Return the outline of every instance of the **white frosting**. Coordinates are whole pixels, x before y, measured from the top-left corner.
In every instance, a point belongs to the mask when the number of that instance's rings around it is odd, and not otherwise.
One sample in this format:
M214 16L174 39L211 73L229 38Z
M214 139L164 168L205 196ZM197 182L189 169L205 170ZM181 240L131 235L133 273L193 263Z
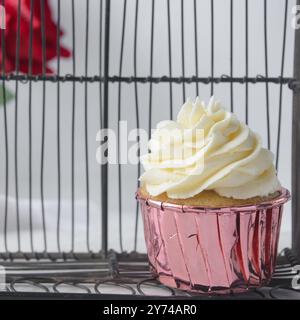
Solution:
M227 111L217 102L212 97L207 106L197 98L194 104L190 99L183 105L177 117L177 121L163 121L158 124L149 143L150 152L140 158L145 170L140 179L150 195L155 196L166 192L169 198L185 199L193 196L205 190L213 190L222 196L240 199L245 199L257 196L267 196L281 188L273 163L273 154L263 147L259 135L250 130L248 126L238 120L235 115Z

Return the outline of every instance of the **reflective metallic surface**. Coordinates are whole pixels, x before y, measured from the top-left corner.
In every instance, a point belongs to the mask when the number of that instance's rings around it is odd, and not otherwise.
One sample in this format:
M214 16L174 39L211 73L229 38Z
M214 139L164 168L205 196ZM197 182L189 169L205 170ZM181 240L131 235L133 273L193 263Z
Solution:
M149 260L154 275L158 276L159 281L168 286L190 291L227 293L244 291L252 287L256 288L267 284L271 279L275 266L283 205L290 197L288 190L282 189L280 195L276 198L258 205L224 208L209 208L178 205L145 199L137 192L137 198L140 202L144 225L145 237Z

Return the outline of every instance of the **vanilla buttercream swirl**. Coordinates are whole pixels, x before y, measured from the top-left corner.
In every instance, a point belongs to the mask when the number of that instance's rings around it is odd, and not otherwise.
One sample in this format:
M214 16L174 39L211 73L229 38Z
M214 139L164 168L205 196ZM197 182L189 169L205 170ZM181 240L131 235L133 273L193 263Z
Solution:
M158 124L149 142L149 153L140 158L145 171L139 179L151 196L156 196L166 192L169 198L184 199L192 197L206 190L213 190L221 196L230 197L238 199L246 199L258 196L266 196L273 193L281 188L273 163L273 154L268 150L263 148L260 136L254 132L245 124L237 119L235 114L227 111L212 97L207 106L197 98L194 103L189 99L182 107L175 121L163 121Z

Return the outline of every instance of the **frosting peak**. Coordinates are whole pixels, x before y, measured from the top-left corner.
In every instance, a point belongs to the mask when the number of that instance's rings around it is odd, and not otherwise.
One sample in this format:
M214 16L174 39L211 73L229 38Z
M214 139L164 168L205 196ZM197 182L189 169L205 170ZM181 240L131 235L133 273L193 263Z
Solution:
M140 158L145 170L140 179L149 193L153 196L166 192L169 198L185 199L193 196L205 190L213 190L222 196L243 199L251 198L257 196L266 196L280 189L280 186L273 163L273 154L262 146L260 137L234 115L226 110L212 97L207 106L198 97L194 103L189 99L182 107L178 114L176 121L163 121L158 124L149 142L149 153Z

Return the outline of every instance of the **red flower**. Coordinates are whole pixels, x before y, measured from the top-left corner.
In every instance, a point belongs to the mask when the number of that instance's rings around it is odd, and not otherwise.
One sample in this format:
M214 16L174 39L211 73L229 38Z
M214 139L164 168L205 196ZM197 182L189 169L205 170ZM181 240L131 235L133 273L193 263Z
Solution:
M6 73L16 71L16 54L17 40L18 18L18 0L5 0L6 22L6 27L4 31L5 51L4 60ZM43 64L42 37L41 0L34 0L32 8L33 12L32 29L32 65L31 74L42 74L43 70ZM19 71L25 73L29 73L30 28L30 10L31 0L21 0L20 38ZM43 0L45 9L44 13L45 19L44 23L46 48L45 53L45 63L46 73L54 73L48 66L48 61L56 57L57 57L57 26L52 17L51 11L48 0ZM70 52L60 45L60 57L70 57ZM0 30L0 46L1 50L0 59L0 69L2 72L2 60L3 56L2 47L2 30ZM63 34L61 30L59 30L61 36Z

